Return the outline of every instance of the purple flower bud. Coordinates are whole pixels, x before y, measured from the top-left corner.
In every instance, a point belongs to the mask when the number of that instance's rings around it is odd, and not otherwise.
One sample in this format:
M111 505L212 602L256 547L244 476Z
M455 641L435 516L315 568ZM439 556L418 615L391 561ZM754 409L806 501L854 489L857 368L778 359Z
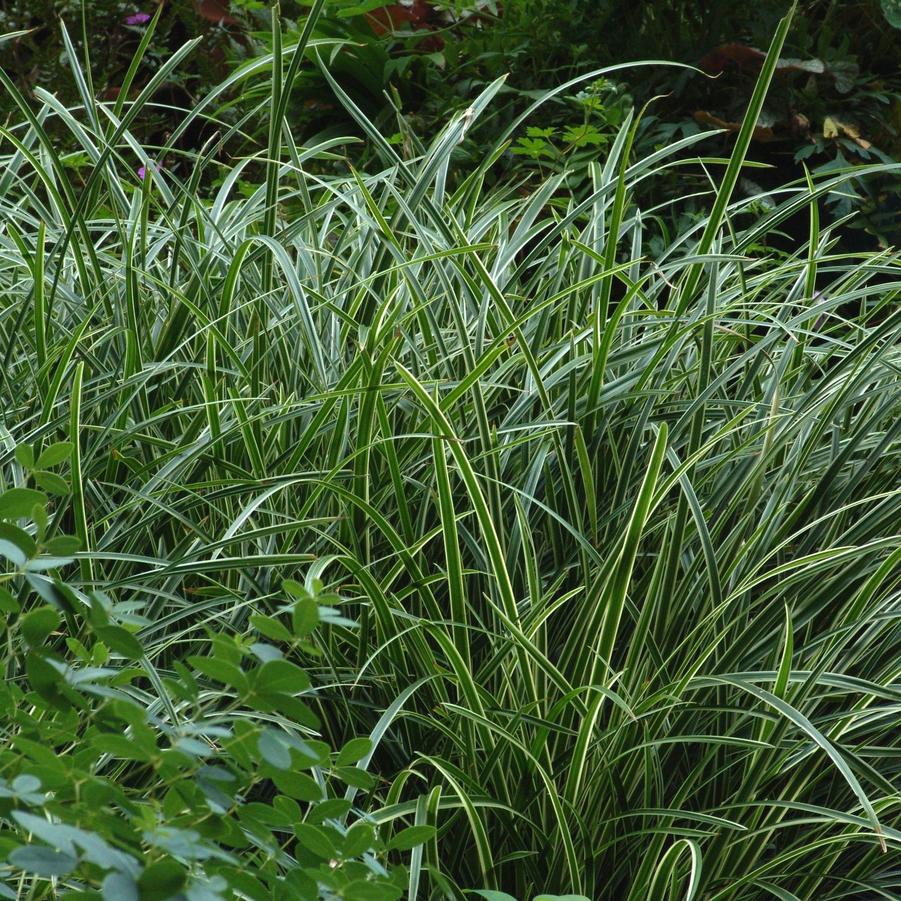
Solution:
M137 12L126 17L124 21L126 25L143 25L150 21L151 17L149 14L142 12Z
M147 173L147 166L141 165L137 170L137 174L139 178L143 181L146 177ZM160 172L161 166L157 163L152 163L152 170L155 172Z

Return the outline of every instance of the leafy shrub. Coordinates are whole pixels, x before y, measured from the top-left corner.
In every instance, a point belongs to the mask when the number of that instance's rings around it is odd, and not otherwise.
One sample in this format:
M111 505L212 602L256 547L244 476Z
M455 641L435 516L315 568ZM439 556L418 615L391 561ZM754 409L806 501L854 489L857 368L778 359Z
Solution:
M52 533L47 495L23 485L0 493L0 550L7 564L0 593L0 605L10 621L2 698L4 750L0 756L0 816L7 824L0 845L8 874L2 897L44 897L43 879L67 886L66 897L196 899L294 897L298 898L395 899L403 895L403 868L388 873L380 860L388 850L415 846L429 836L427 827L409 827L383 843L365 817L355 816L343 789L369 790L374 781L358 762L372 754L372 741L353 738L336 754L314 737L319 721L302 696L309 696L310 677L291 659L312 648L310 635L320 621L342 622L314 575L303 585L287 580L283 585L287 601L271 615L251 616L252 630L244 637L209 630L190 636L191 654L162 670L135 633L154 631L134 604L114 603L106 592L78 587L56 574L72 565L79 539ZM30 444L17 447L15 456L29 478L64 497L70 492L63 479L40 468L71 457L73 444L53 444L35 460ZM30 519L33 529L15 524Z
M56 95L65 106L84 102L73 74L61 26L65 26L74 53L84 71L88 91L96 100L115 101L127 80L131 88L127 101L149 82L169 56L186 41L197 37L199 44L188 64L170 73L153 94L153 106L146 109L139 136L145 143L159 142L208 89L224 78L234 61L252 52L253 44L249 37L250 12L222 21L217 0L170 0L162 4L120 0L9 0L0 6L0 28L3 68L26 96L37 87ZM140 65L129 81L128 68L159 6L159 22L152 39L139 55ZM0 118L7 119L20 115L6 90L0 97ZM76 146L66 128L55 131L55 139L69 141L69 150Z

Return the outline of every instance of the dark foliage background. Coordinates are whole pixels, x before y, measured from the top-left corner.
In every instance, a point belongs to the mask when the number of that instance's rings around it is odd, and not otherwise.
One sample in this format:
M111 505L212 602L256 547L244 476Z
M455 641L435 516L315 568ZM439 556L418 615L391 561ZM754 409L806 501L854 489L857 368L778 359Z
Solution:
M719 150L725 152L752 89L770 34L789 5L783 0L762 0L756 3L659 0L645 4L615 0L457 0L449 3L336 0L327 4L315 36L339 42L328 56L330 70L368 116L379 123L408 155L417 151L415 137L431 135L484 85L507 73L507 85L494 113L457 151L459 157L478 160L499 130L537 94L593 69L634 60L674 60L707 73L641 65L561 94L517 139L493 169L496 179L567 167L575 156L600 156L630 107L650 101L635 149L638 154L703 128L726 128ZM901 29L899 0L803 0L786 46L786 54L758 128L755 158L774 167L743 187L748 194L804 175L802 163L814 170L901 157ZM157 5L108 0L1 0L0 33L29 32L3 44L2 66L26 92L39 85L69 103L77 99L57 23L62 18L80 52L88 35L95 96L114 99L145 26L131 23L154 12ZM143 138L162 145L174 123L236 64L265 52L271 10L258 0L163 0L161 19L134 90L185 40L202 34L202 47L157 94L154 114L142 117ZM873 180L829 200L834 217L858 211L857 227L869 233L864 245L897 243L901 192L898 183ZM292 118L299 141L356 131L315 67L307 67L294 87ZM656 192L680 198L707 184L706 172L680 171L678 185L657 184ZM281 11L292 32L303 19L308 3L285 0ZM250 147L265 144L265 129L253 127L253 116L244 127ZM210 137L194 129L182 138L186 150ZM220 115L234 123L252 94ZM372 149L356 147L353 165L366 165ZM7 121L13 110L7 97L0 99L0 112ZM673 215L691 213L691 203L673 206Z

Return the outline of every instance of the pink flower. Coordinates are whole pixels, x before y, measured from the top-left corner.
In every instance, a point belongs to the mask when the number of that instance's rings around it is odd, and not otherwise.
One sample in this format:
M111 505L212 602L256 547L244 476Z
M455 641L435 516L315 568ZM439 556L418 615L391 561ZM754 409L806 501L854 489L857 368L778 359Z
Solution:
M150 15L144 12L137 12L126 17L124 21L126 25L143 25L150 21L151 17Z
M138 177L143 181L146 177L147 173L147 166L141 165L137 170ZM153 171L159 172L161 168L159 164L152 164Z

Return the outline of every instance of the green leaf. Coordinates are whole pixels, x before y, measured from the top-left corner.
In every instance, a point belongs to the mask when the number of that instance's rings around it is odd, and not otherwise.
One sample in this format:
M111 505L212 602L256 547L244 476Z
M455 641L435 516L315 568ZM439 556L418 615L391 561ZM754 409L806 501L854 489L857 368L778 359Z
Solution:
M14 524L0 521L0 555L4 556L18 568L23 567L28 559L34 557L37 552L36 544L29 534Z
M32 650L26 657L25 666L29 681L34 690L45 697L58 697L58 685L62 680L62 674L40 654Z
M0 585L0 612L9 613L18 613L20 609L19 601L4 587Z
M295 638L304 638L313 631L319 622L320 617L318 604L315 599L308 597L297 601L294 605L292 612L292 627Z
M368 738L359 737L350 740L343 746L337 757L337 765L342 766L354 764L371 752L372 748L372 741Z
M41 645L51 633L59 627L61 621L58 613L54 608L47 606L42 606L31 611L23 616L20 622L20 629L27 642L33 646Z
M471 890L471 894L479 895L487 901L519 901L515 897L503 892L491 890Z
M569 894L563 895L556 895L542 894L534 898L534 901L589 901L591 900L582 895Z
M69 565L73 562L73 558L69 557L60 557L41 554L26 563L24 568L27 573L36 573L45 572ZM52 590L58 590L58 586L48 583ZM42 595L46 597L45 593L39 591Z
M284 655L280 649L270 644L261 642L254 642L249 649L261 662L267 662L271 660L282 659Z
M340 819L346 816L352 806L351 802L343 798L330 798L316 804L310 811L307 817L307 821L316 824L323 822L327 819Z
M77 858L41 845L28 845L16 849L10 853L7 859L13 865L27 872L46 877L59 876L64 876L74 870L78 863Z
M211 656L217 659L239 666L244 655L244 649L234 635L218 633L210 633Z
M255 629L268 638L272 640L288 642L292 641L292 636L288 629L279 621L272 617L260 615L251 615L250 622Z
M294 694L307 690L310 686L310 680L306 672L296 665L284 659L269 660L248 675L253 687L261 692Z
M23 468L30 471L34 466L34 453L32 447L27 444L20 444L15 449L15 455L16 459Z
M69 487L65 480L54 473L44 470L35 470L32 474L34 481L37 486L50 494L58 496L66 496L69 492Z
M73 839L73 834L77 835L79 831L69 826L53 822L43 817L21 811L13 811L12 816L20 826L55 850L76 857L78 852Z
M435 827L428 825L415 825L406 828L394 835L390 840L387 845L388 850L396 850L403 851L410 850L432 839L436 833Z
M312 730L317 730L320 726L319 720L307 704L301 699L282 693L262 693L256 692L247 702L266 712L278 711L294 723L305 726Z
M887 22L894 28L901 29L901 0L881 0L881 5L883 14Z
M95 736L90 743L98 750L113 757L127 760L148 761L152 758L138 742L124 735L109 733L105 733Z
M303 599L307 599L311 597L310 593L303 584L300 583L293 579L284 579L282 582L282 589L288 594L296 598Z
M12 787L17 793L24 794L38 791L41 787L41 783L38 778L30 774L21 774L13 779L12 783Z
M348 901L395 901L403 895L403 889L386 880L381 879L377 880L355 880L347 884L342 891L342 897Z
M360 855L372 848L375 838L374 829L367 822L359 821L349 828L344 837L341 850L342 855L346 858L352 858Z
M520 137L515 145L511 148L511 152L515 154L528 156L533 159L538 159L542 157L553 158L557 153L556 148L546 140L538 138Z
M32 516L34 506L41 506L47 504L47 496L41 492L33 489L19 487L8 489L0 495L0 517L10 519L28 518Z
M26 580L31 588L47 603L62 609L72 609L74 596L69 588L62 582L44 576L35 571L31 571L33 566L37 571L48 562L52 565L64 562L61 558L38 557L26 565Z
M121 872L111 872L104 879L102 885L102 892L104 901L140 901L141 897L138 885L129 874Z
M186 873L183 866L170 857L166 857L147 865L138 880L141 901L166 901L179 893L185 884L186 878Z
M39 469L47 469L57 465L71 458L73 448L73 444L69 442L59 442L51 445L40 454L35 465Z
M308 802L315 802L323 799L323 790L315 779L305 773L288 770L278 770L271 775L273 782L282 793L298 800Z
M112 650L129 660L140 660L144 655L144 650L141 644L133 634L121 626L113 625L107 625L94 628L96 635Z
M201 674L242 691L247 689L247 678L244 672L232 663L221 659L199 656L192 656L187 659Z
M360 16L364 15L369 12L382 8L388 5L388 0L359 0L356 3L352 2L347 5L339 4L335 3L335 9L333 14L338 18L344 18Z
M374 776L362 769L352 766L340 766L334 768L333 772L337 777L346 784L355 788L368 791L374 787L377 781Z
M296 836L301 845L318 857L325 859L331 859L338 856L337 849L331 836L326 829L306 823L295 824L294 831Z
M265 761L278 769L287 770L291 764L291 756L287 746L277 731L267 727L260 735L257 742L259 752Z
M64 535L58 535L42 543L42 548L46 553L57 556L69 557L81 549L81 542L76 536Z
M565 142L575 147L582 147L590 145L596 146L607 142L607 137L599 131L595 126L587 125L569 126L564 130L563 139Z

